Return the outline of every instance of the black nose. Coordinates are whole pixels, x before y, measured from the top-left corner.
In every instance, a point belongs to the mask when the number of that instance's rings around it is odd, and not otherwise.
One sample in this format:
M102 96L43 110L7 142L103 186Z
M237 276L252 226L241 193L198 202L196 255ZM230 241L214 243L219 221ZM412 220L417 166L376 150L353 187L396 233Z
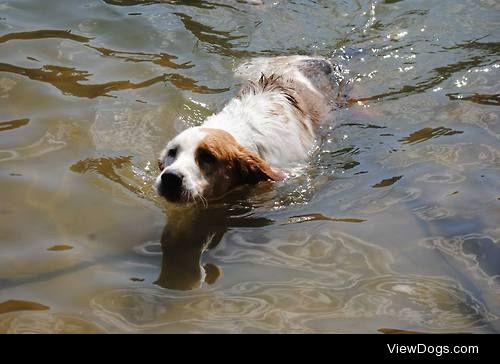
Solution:
M183 186L183 176L180 174L172 172L166 172L161 175L161 182L159 190L160 194L169 200L174 201L179 200L183 189L182 184Z

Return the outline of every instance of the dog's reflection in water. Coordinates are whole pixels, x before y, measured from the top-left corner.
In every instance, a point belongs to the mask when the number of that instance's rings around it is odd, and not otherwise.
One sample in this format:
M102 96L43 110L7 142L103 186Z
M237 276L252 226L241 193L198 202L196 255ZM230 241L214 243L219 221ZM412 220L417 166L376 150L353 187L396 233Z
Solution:
M229 229L253 227L257 228L273 224L270 219L248 216L251 208L247 206L233 206L222 205L205 208L200 206L184 207L170 206L168 214L168 221L161 238L162 256L161 272L155 284L168 289L185 290L191 290L201 287L203 283L214 284L222 275L222 268L212 263L202 264L202 256L205 251L215 248Z

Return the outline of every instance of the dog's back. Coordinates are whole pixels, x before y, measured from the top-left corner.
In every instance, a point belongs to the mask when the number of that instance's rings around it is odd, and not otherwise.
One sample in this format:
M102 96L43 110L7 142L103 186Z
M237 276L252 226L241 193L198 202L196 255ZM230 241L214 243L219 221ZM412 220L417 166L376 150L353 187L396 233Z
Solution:
M251 80L255 81L259 79L262 74L267 75L273 74L293 79L297 77L297 72L301 72L304 77L317 89L327 92L333 82L334 66L328 59L321 57L295 55L293 56L265 57L259 57L251 59L238 66L234 73L239 77L245 80Z
M239 78L253 82L257 82L263 75L268 77L272 75L280 77L285 86L289 87L297 93L300 99L304 101L302 107L306 108L308 112L320 121L328 115L337 99L341 81L341 72L339 67L335 65L328 59L321 57L295 55L293 56L267 57L260 57L254 58L242 64L236 69L235 74Z

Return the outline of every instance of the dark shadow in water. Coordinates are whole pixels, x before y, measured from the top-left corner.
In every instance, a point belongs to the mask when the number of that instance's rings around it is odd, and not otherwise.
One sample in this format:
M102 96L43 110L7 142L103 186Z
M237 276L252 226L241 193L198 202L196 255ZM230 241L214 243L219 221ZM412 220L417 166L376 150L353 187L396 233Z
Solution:
M468 94L454 93L449 93L445 95L451 100L457 100L459 101L464 100L472 102L483 105L500 106L500 94L481 94L475 93L467 95Z
M164 288L180 290L191 290L199 287L205 282L210 284L215 283L222 274L222 269L214 264L210 263L202 264L202 254L207 250L215 248L220 242L227 231L236 228L257 228L272 225L274 221L266 218L252 216L249 206L231 207L226 204L219 206L204 208L194 206L182 208L176 208L171 213L167 224L164 229L161 239L162 255L162 261L160 275L154 283Z
M483 38L465 42L464 43L460 43L450 47L443 47L443 49L448 50L462 49L471 50L475 50L486 51L490 55L496 55L500 54L500 42L482 42L478 41L486 37Z
M206 1L198 0L104 0L107 4L118 6L125 6L148 5L158 4L177 5L181 5L190 6L203 9L212 9L219 6L231 7L225 4L219 4Z
M233 41L248 38L244 35L231 35L231 32L217 30L210 26L206 25L194 20L191 16L180 13L173 13L178 16L184 25L185 29L192 33L193 36L199 41L203 43L210 44L208 51L211 53L219 54L224 56L240 58L248 58L257 54L258 53L234 49Z
M186 76L174 73L163 74L141 82L135 83L128 80L113 81L100 84L84 84L80 83L87 81L92 74L87 71L74 68L52 65L45 65L40 68L27 68L5 63L0 63L0 72L8 72L28 77L33 80L45 82L50 84L57 88L65 94L79 97L94 98L101 96L110 96L109 93L113 91L144 88L160 82L168 82L180 89L202 94L210 94L228 91L228 88L214 89L202 85L198 85L197 81ZM174 69L192 69L195 65L189 62L176 63L177 56L165 53L125 52L106 48L93 46L88 44L93 38L74 34L69 31L44 29L24 32L10 33L0 36L0 44L13 40L35 40L51 38L64 39L85 43L85 46L98 52L103 56L135 63L149 62L158 66ZM227 33L213 30L214 35L223 36ZM240 37L230 37L227 32L228 40L236 39ZM26 57L30 60L40 62L32 57ZM230 44L222 43L230 48ZM200 24L201 29L206 29ZM211 38L208 40L216 40Z
M230 57L247 58L259 53L243 50L236 50L233 41L247 38L247 35L232 35L230 31L226 31L218 30L211 26L201 23L199 20L180 12L172 13L177 16L184 25L185 29L191 33L199 42L208 45L208 52ZM239 0L227 1L219 1L213 2L198 0L103 0L110 5L123 6L163 4L171 6L178 5L205 9L226 8L235 11L241 11L240 7L246 5L251 6L260 4Z
M65 30L38 30L34 31L28 31L24 32L10 33L0 36L0 44L12 40L35 40L51 38L66 39L75 41L85 43L93 39L93 38L77 35Z
M340 218L335 218L326 216L322 214L316 213L312 213L310 214L293 216L289 217L286 221L282 222L277 222L281 225L294 224L307 222L314 221L329 221L333 222L354 223L361 223L367 221L366 219L352 218L348 217Z
M444 127L440 127L434 128L428 127L421 129L412 133L407 137L397 140L403 144L415 144L423 142L433 138L436 138L442 136L449 136L463 133L463 131L455 130L448 128Z
M0 132L14 129L27 125L31 119L25 118L24 119L20 119L8 121L0 122Z
M127 80L115 81L99 84L81 84L80 81L87 81L89 76L92 76L89 72L66 67L51 65L45 65L40 68L29 68L21 67L5 63L0 63L0 72L7 72L25 76L31 79L48 83L57 88L65 94L79 97L94 98L101 96L110 96L109 93L113 91L144 88L162 82L169 82L180 89L187 90L197 93L206 94L218 93L227 91L229 89L212 89L206 86L197 85L197 81L182 75L173 73L160 75L142 82L136 83Z
M73 249L74 248L70 245L65 244L62 244L58 245L54 245L46 249L49 251L64 251Z
M209 43L215 46L219 46L225 48L232 48L231 41L243 38L246 36L233 36L230 32L224 31L219 31L210 26L205 25L196 21L190 16L180 13L173 13L178 16L186 28L188 30L200 41Z
M373 185L372 184L372 188L380 188L387 187L392 185L401 179L404 176L396 176L386 179L384 179L381 181Z
M144 62L148 62L164 67L175 69L187 69L195 67L191 62L187 62L179 64L174 62L177 56L164 53L155 54L155 53L136 52L132 52L118 51L103 47L95 47L88 44L86 46L98 52L103 56L115 58L124 60L127 62L140 63Z
M36 302L31 301L17 300L8 300L0 303L0 314L17 311L41 311L51 309L47 306Z
M119 173L119 171L125 168L130 168L132 164L132 156L120 156L118 157L104 157L90 158L76 162L70 168L71 171L77 173L83 173L94 172L120 185L140 197L144 198L143 194L140 189L127 182Z

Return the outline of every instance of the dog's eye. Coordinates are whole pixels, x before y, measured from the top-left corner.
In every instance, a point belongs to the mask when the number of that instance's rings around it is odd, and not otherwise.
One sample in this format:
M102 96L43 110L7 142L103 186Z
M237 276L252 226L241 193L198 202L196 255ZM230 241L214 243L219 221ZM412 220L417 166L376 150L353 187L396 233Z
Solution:
M217 159L216 158L212 153L207 150L202 150L198 155L198 159L200 163L207 164L211 164L215 163Z
M167 155L168 157L175 158L177 154L177 148L173 148L168 150Z
M157 165L160 170L162 171L164 168L163 163L159 158L157 161Z

